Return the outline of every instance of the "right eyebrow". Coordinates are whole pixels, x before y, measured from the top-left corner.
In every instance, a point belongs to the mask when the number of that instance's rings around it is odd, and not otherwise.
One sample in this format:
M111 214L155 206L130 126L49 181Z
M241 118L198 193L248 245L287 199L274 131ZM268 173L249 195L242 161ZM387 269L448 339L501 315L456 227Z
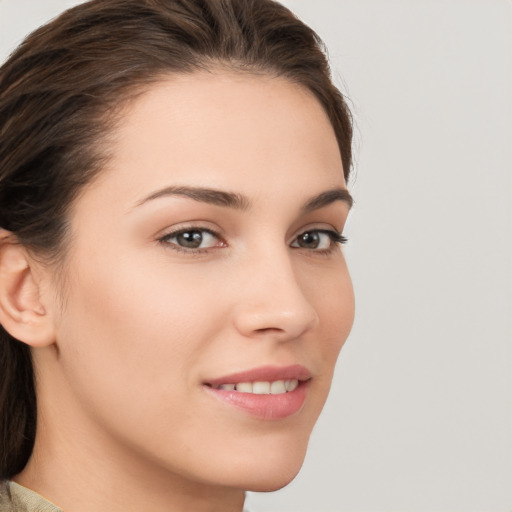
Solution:
M247 197L237 193L228 192L209 188L184 186L169 186L154 192L137 203L136 207L158 198L166 196L182 196L190 198L196 201L239 210L246 210L250 207L250 202Z
M304 205L302 210L306 213L325 207L334 202L339 201L344 202L350 210L352 208L354 201L351 195L347 189L341 188L335 188L321 193L318 195L312 198Z

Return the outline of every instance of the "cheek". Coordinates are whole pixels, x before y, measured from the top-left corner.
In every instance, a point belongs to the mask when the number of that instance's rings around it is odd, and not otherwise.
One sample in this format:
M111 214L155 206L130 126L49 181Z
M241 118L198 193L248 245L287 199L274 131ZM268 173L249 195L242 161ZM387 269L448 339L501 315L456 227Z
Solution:
M311 406L316 410L312 416L316 417L320 413L329 392L337 359L342 348L350 333L354 321L355 303L352 283L345 261L341 258L330 267L323 267L316 272L310 269L302 274L302 286L310 302L314 306L319 318L318 330L315 335L308 339L307 348L309 354L314 354L318 373L315 380L314 390L316 397Z
M341 255L339 260L329 268L320 269L318 273L308 273L305 279L305 287L310 301L317 311L322 338L325 342L323 346L326 352L336 357L350 333L354 321L355 301L352 282L344 259Z
M333 341L329 346L337 355L348 337L353 325L355 310L355 301L352 283L348 272L344 272L331 286L327 288L322 296L323 321L329 333L328 338Z
M319 366L323 369L318 377L318 386L323 388L324 392L321 409L330 389L334 371L339 354L350 333L353 325L355 310L355 301L352 283L344 261L340 271L332 274L330 279L326 279L323 286L316 289L317 310L319 314L321 334L321 342L319 346L319 356L321 360Z
M158 405L152 402L164 400L178 407L173 390L192 386L193 375L189 371L219 327L218 312L221 307L213 286L192 282L185 273L172 272L164 267L142 266L135 260L122 259L112 263L110 269L91 259L86 263L82 262L80 275L72 282L68 303L58 335L61 353L61 363L69 381L91 406L99 404L107 410L114 403L125 403L127 415L142 407L149 411Z

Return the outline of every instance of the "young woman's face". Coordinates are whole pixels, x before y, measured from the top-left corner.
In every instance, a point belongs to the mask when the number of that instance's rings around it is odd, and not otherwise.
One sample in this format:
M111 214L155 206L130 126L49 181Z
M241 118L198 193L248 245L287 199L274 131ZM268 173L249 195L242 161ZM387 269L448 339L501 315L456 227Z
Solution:
M330 122L317 100L307 91L280 78L221 72L175 76L153 87L129 106L115 134L112 159L101 176L85 189L71 211L70 245L65 270L65 309L55 319L58 359L52 377L59 385L59 403L52 406L63 424L80 425L80 441L90 450L100 449L107 461L109 449L121 461L131 461L130 472L143 467L210 484L258 490L276 489L288 483L300 469L310 434L327 396L337 356L351 329L354 310L353 290L337 234L342 232L350 208L338 146Z

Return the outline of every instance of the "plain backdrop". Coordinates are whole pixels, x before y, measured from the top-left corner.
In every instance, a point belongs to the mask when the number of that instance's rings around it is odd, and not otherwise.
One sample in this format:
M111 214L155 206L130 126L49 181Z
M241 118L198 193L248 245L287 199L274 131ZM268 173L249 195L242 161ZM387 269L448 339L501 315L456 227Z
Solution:
M302 473L289 487L276 493L250 495L251 508L259 512L512 512L512 1L506 0L288 0L284 2L321 35L328 46L336 82L349 97L356 123L356 170L350 186L356 200L348 231L350 241L346 251L357 294L357 315L353 333L343 349L329 402L315 430ZM25 34L65 8L77 3L70 0L0 0L0 59L4 59Z

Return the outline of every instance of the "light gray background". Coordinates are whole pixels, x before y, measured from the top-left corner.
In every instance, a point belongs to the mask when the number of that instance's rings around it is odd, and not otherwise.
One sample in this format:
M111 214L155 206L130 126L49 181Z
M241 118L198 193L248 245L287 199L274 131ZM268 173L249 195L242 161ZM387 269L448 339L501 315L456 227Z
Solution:
M357 125L356 174L350 186L357 200L350 223L347 254L357 293L357 317L353 333L342 353L330 400L314 433L303 472L289 487L276 493L250 496L251 505L256 511L279 512L512 512L512 1L503 0L285 0L287 5L321 34L329 48L337 82L351 99ZM26 32L77 1L67 0L0 0L0 56L2 60Z

